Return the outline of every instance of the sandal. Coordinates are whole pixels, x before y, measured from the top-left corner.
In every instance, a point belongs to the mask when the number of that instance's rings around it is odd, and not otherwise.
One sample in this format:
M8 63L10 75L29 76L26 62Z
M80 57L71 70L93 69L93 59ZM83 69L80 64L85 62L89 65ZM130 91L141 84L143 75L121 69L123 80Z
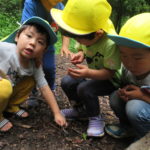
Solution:
M9 118L13 116L14 115L18 118L22 118L23 119L29 117L29 115L25 116L26 117L22 116L24 113L28 113L23 109L18 110L20 111L14 112L5 112L3 113L4 117Z
M0 132L5 132L9 131L12 127L11 125L7 130L1 130L1 129L9 123L11 122L7 119L4 119L0 121L0 128Z
M16 116L16 117L21 118L25 118L29 117L29 113L28 115L24 117L23 115L22 117L22 114L27 113L24 109L20 109L19 111L14 113Z

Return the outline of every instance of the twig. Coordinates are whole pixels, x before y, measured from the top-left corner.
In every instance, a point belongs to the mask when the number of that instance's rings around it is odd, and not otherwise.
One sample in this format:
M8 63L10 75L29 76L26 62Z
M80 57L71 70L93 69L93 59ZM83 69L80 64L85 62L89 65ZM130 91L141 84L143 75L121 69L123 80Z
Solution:
M14 123L14 125L24 128L30 129L31 127L32 129L32 126L24 124L18 123Z
M50 126L56 129L56 130L60 130L64 135L69 135L69 132L63 127L61 127L61 128L54 125L55 124L50 123Z
M73 128L71 128L71 129L81 136L83 136L81 135L84 134L79 131Z

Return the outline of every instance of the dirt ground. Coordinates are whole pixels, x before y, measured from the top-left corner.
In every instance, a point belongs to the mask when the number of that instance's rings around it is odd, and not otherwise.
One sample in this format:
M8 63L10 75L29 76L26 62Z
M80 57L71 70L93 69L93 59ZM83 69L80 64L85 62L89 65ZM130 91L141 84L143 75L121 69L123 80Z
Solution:
M107 134L103 137L94 139L86 137L85 132L86 134L87 121L70 121L68 128L65 129L57 126L53 120L53 116L45 102L43 100L39 100L40 105L37 107L28 109L30 115L29 119L19 120L15 118L11 118L11 120L14 125L10 132L6 133L0 133L0 150L123 150L131 143L131 139L118 140L114 139ZM56 58L57 66L56 89L56 98L60 107L61 108L65 108L70 107L68 101L60 87L60 83L61 79L66 73L67 67L71 65L68 60L57 55ZM100 97L100 103L101 111L104 117L106 123L116 122L117 120L110 108L108 101L108 96L104 97Z

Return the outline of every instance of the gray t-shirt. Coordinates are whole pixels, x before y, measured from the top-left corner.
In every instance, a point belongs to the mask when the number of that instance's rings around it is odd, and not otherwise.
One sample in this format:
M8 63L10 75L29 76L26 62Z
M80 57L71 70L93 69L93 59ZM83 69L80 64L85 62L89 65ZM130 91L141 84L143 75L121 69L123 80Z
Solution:
M36 68L34 61L35 60L30 60L29 64L29 68L24 68L20 65L17 53L16 52L16 44L9 43L5 42L0 42L0 70L2 70L8 77L12 84L12 86L15 86L19 81L23 79L24 76L33 76L36 82L38 87L40 88L48 84L44 76L45 76L43 70L41 66L38 68Z
M124 67L123 66L122 77L121 75L121 80L124 86L125 85L133 84L139 87L146 86L150 87L150 74L149 74L144 78L140 80L136 78L133 74Z

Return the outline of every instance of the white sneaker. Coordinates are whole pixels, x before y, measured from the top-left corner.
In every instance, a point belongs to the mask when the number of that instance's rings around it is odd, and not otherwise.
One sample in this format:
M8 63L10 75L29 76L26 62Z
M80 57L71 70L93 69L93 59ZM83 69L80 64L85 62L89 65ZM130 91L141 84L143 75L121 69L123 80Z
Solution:
M102 118L100 117L102 116L98 116L94 117L90 117L89 119L89 123L87 131L87 136L94 137L100 137L104 136L104 128L105 124Z

